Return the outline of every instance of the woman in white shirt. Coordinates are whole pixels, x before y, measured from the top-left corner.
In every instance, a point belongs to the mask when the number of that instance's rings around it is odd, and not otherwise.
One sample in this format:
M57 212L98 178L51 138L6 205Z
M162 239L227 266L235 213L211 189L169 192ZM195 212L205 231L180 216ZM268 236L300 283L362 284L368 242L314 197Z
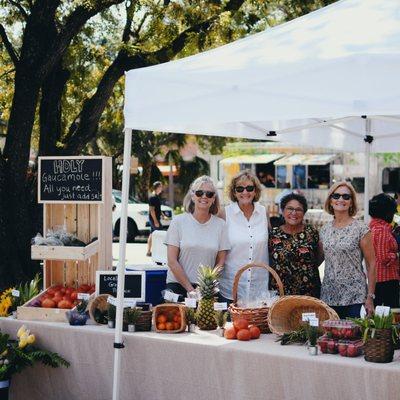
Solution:
M258 203L261 193L261 185L257 177L249 171L245 170L236 175L229 186L229 195L232 203L219 213L225 219L228 230L228 236L231 248L227 255L224 268L220 282L220 301L233 301L232 290L235 274L240 268L249 263L260 262L268 264L268 218L266 208ZM268 271L257 268L251 268L241 275L238 290L238 299L242 302L248 303L265 295L268 288Z
M225 221L215 215L219 209L219 200L217 191L211 178L207 176L201 176L192 183L183 203L186 212L173 218L169 227L166 240L168 257L167 288L180 295L186 297L188 292L193 291L196 285L199 266L204 265L212 266L219 265L224 265L226 252L230 247L228 240Z

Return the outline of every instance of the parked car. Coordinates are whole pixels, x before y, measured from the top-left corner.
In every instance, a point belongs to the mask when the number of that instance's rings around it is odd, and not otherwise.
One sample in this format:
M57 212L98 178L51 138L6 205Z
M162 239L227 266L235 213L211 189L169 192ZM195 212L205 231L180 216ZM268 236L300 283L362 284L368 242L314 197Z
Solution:
M133 242L138 235L147 235L150 233L149 216L149 204L141 202L133 197L129 197L128 206L127 242ZM113 229L114 237L119 237L120 224L121 210L122 192L118 190L113 190L112 192L115 208L113 209L112 216ZM163 205L161 207L161 223L164 228L168 227L173 216L173 209L167 206Z

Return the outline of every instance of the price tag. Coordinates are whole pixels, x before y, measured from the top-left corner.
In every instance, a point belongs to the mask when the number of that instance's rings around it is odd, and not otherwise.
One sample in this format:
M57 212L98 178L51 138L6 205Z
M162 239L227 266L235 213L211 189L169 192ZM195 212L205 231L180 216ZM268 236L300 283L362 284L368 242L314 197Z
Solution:
M116 306L116 300L113 296L109 296L107 299L107 302L112 305Z
M136 300L130 299L124 299L124 307L132 307L130 308L136 307Z
M77 295L77 299L84 300L89 300L90 296L90 294L86 293L78 293Z
M316 316L315 312L311 312L307 313L302 313L302 321L309 321L310 318L316 318Z
M13 289L11 293L13 297L20 297L20 291L16 289Z
M185 298L185 306L189 308L196 308L197 304L197 302L195 298Z
M214 303L214 310L219 311L227 310L228 306L227 308L227 302L218 302Z
M164 299L167 301L176 302L174 303L178 302L179 296L180 295L167 290L164 294Z
M375 314L382 317L388 316L390 312L390 307L384 306L376 306L375 310Z
M318 327L319 325L319 319L317 318L309 318L308 321L310 326L313 326Z

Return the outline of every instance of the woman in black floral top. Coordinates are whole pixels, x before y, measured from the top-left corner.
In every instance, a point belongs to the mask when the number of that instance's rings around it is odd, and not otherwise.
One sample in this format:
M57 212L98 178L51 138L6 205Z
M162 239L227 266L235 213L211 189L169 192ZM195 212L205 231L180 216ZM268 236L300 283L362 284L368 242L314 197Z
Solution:
M307 204L306 200L303 196L292 193L282 198L280 205L285 222L283 225L273 228L269 236L269 249L271 260L271 265L276 271L280 277L284 287L285 295L307 295L319 298L320 294L321 284L318 268L322 260L321 246L319 243L319 236L317 230L310 226L304 224L303 219L304 215L307 210ZM271 282L273 288L275 282Z

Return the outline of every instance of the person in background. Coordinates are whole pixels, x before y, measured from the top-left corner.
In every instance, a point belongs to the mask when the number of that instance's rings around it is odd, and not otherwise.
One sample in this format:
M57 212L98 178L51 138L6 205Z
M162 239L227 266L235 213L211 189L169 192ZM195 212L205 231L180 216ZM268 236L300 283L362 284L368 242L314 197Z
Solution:
M377 280L375 292L375 305L384 305L393 308L397 308L400 306L399 301L399 278L400 280L399 269L398 246L392 231L391 223L397 208L396 201L390 196L382 193L370 199L369 206L369 214L372 218L369 226L371 231L375 254L377 276Z
M217 265L224 265L226 253L230 248L225 221L216 216L220 206L216 188L212 179L207 176L201 176L193 182L184 200L185 213L178 215L172 220L168 230L166 239L168 260L167 283L166 288L186 298L187 294L195 289L198 276L199 266L204 265L213 267Z
M393 220L392 224L394 237L395 237L398 247L398 251L400 251L400 186L395 194L396 206L396 211Z
M261 185L259 179L247 169L234 176L228 188L231 204L220 210L220 216L226 220L228 235L231 248L227 255L223 272L220 281L220 301L229 303L233 301L232 289L236 273L241 267L253 262L259 262L268 264L268 218L266 208L258 203L261 193ZM268 272L257 268L249 268L242 276L239 282L238 293L238 298L245 301L249 301L250 297L256 290L263 289L268 290Z
M152 186L153 189L152 194L149 199L149 212L150 234L147 243L147 252L146 256L151 257L152 241L152 233L156 230L162 230L161 219L161 196L163 189L163 184L159 181L155 181Z
M269 238L269 250L271 257L271 266L276 270L282 281L285 295L306 295L320 298L321 283L318 268L323 260L322 246L319 240L319 235L317 230L311 226L304 223L304 215L307 211L307 202L304 196L292 193L282 198L280 206L281 206L284 222L282 226L272 228ZM276 289L276 284L271 286Z
M362 305L365 305L367 313L371 315L374 311L375 287L376 278L375 257L371 234L366 224L354 218L357 213L357 204L356 193L352 185L348 182L337 182L330 188L325 204L325 211L334 216L334 219L323 226L320 232L320 236L323 248L325 263L324 277L321 288L321 299L335 310L340 318L359 317ZM366 262L368 281L363 267L363 257Z

